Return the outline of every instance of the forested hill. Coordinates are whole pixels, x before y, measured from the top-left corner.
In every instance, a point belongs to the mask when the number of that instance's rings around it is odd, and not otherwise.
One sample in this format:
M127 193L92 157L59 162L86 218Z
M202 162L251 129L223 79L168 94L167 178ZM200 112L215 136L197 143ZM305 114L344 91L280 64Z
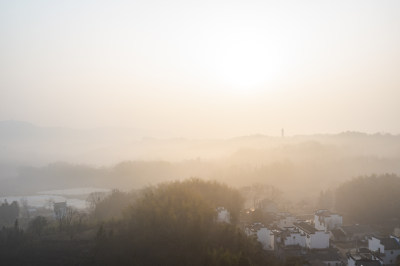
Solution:
M0 196L32 193L49 189L59 189L92 186L110 188L132 189L164 181L193 177L217 180L236 186L244 186L254 183L272 184L290 195L300 194L317 195L321 189L333 188L355 176L385 173L392 173L400 175L400 136L387 134L369 134L350 132L333 135L322 135L275 137L257 135L220 140L163 139L139 138L137 131L95 130L80 131L58 128L41 128L27 123L3 122L0 126Z

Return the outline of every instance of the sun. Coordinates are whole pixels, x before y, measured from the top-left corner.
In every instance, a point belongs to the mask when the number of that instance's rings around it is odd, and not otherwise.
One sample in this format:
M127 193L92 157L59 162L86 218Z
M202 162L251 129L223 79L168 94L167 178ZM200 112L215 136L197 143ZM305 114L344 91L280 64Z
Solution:
M222 48L216 56L214 63L214 70L218 80L232 90L243 93L253 91L272 79L277 73L280 67L280 62L278 54L271 50L265 42L259 41L254 38L247 38L245 39L235 40L228 43Z

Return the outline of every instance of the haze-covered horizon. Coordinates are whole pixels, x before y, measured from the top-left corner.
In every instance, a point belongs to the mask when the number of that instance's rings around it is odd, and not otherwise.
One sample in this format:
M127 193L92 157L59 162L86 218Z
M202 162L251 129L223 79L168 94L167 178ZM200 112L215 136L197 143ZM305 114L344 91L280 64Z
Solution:
M325 134L286 136L253 135L222 139L156 138L144 138L145 131L102 128L79 130L64 128L38 127L28 122L0 122L0 194L31 193L37 191L97 186L105 188L135 189L151 184L194 177L225 182L232 186L239 187L254 183L270 184L278 188L289 197L298 200L307 195L316 196L320 190L336 187L340 183L362 175L394 173L400 174L398 162L400 158L400 135L382 134L369 134L357 132L346 132L335 134Z
M52 130L60 130L84 132L86 131L97 130L122 131L127 130L134 134L132 135L133 139L158 139L163 140L176 139L199 140L224 140L247 137L265 136L266 137L291 137L312 136L329 135L352 134L379 135L387 135L396 136L400 135L398 132L374 131L361 131L350 129L345 129L337 131L325 132L327 131L319 132L315 132L301 133L291 132L286 128L282 127L275 132L249 132L248 134L219 136L220 135L212 136L186 136L178 134L176 135L159 130L151 130L144 128L137 128L133 126L110 126L104 125L89 127L76 127L48 125L38 124L28 121L8 119L0 120L0 124L3 128L16 129L36 128Z

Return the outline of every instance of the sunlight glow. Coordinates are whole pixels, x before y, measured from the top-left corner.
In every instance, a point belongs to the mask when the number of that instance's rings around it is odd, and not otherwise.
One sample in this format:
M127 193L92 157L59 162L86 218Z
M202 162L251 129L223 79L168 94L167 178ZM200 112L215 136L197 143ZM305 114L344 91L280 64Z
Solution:
M269 45L267 40L257 36L257 33L252 32L238 36L226 36L226 38L223 42L224 44L220 49L216 57L214 66L215 72L220 81L234 90L240 92L246 92L254 90L275 77L282 68L283 59L279 57L278 51Z

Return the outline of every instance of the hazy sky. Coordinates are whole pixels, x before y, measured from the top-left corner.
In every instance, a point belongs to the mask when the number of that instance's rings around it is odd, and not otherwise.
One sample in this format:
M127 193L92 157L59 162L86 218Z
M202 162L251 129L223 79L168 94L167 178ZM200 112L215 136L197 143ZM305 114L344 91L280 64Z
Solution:
M197 137L226 137L257 133L278 135L282 126L288 134L319 133L333 133L349 130L400 133L400 1L227 1L153 1L16 1L0 0L0 120L23 120L44 126L88 127L107 126L121 126L163 131L176 136Z

